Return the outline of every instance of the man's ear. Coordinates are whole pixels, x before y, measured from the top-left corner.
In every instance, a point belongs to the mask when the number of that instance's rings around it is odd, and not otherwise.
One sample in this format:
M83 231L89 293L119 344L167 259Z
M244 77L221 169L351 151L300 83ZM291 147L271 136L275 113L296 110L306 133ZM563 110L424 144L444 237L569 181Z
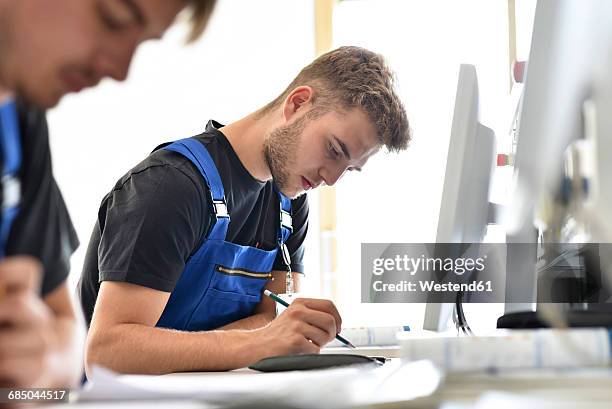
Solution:
M314 90L309 86L299 86L292 91L287 97L284 102L283 109L283 115L285 120L288 121L292 116L298 112L302 112L309 109L311 107L314 94Z

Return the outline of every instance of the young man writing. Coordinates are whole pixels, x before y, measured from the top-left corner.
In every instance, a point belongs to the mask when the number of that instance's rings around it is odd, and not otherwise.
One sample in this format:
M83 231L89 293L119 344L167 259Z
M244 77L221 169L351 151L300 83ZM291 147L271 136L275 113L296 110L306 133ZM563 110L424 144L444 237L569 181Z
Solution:
M0 387L50 387L69 386L80 379L82 366L79 328L70 301L66 278L69 271L69 258L79 243L57 185L53 177L44 109L54 106L63 95L96 85L105 76L121 81L125 79L135 48L145 40L161 36L179 12L187 7L192 8L193 39L201 32L214 5L215 0L0 0L0 154L2 165L2 210L0 228Z
M393 88L392 77L381 56L359 47L344 47L321 56L303 70L279 97L258 111L226 126L210 120L203 134L161 147L121 178L102 203L87 254L78 292L89 326L86 365L99 364L125 373L161 373L202 370L225 370L244 366L271 355L316 352L341 331L341 317L331 301L299 298L276 319L274 302L261 296L264 288L283 293L288 267L298 287L309 209L304 192L323 184L334 185L347 170L361 170L368 158L384 146L393 151L405 149L410 137L405 111Z

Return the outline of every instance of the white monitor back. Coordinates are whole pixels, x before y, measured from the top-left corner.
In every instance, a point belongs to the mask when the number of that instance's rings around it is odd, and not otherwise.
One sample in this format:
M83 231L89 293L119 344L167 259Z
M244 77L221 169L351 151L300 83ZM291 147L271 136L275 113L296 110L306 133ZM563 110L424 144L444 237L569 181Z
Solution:
M507 242L528 243L537 242L537 233L534 226L538 207L544 197L554 197L562 178L564 151L571 142L584 135L583 102L592 96L597 100L604 90L596 82L604 71L610 77L610 61L612 54L612 0L539 0L536 7L530 53L525 74L525 82L517 129L518 137L517 153L515 163L516 185L510 197L511 204L505 217L508 234ZM507 280L506 293L517 299L521 297L532 299L536 293L535 248L531 257L508 257L508 273L513 275ZM604 216L601 228L612 232L607 223L612 217L612 183L608 178L612 171L609 156L612 151L611 137L600 139L595 150L600 189L597 210ZM609 118L612 107L612 100L600 101L599 125ZM531 310L535 306L531 303L519 304L506 303L505 312ZM602 128L600 135L612 135L612 123Z
M563 153L569 143L582 133L582 103L591 91L593 77L601 67L607 65L612 51L612 0L539 0L536 7L531 49L527 65L523 98L519 116L517 153L515 165L516 177L516 188L511 198L512 204L507 215L507 229L521 241L525 242L532 237L534 212L542 195L554 194L561 180Z
M476 69L473 65L461 64L460 69L446 167L436 240L437 243L480 243L486 233L489 205L489 190L495 155L495 137L493 131L479 123L479 95ZM429 303L426 307L423 328L428 330L445 331L452 309L452 304Z

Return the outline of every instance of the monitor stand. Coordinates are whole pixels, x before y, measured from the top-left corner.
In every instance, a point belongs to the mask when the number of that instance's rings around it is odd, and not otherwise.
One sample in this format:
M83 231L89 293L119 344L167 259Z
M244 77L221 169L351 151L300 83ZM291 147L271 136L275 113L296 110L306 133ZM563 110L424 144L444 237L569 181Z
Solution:
M564 299L563 294L566 300L574 300L572 304L563 303L563 314L569 327L612 327L612 293L608 290L609 285L602 270L602 262L609 263L606 257L612 250L611 244L585 244L578 256L582 257L584 268L583 276L572 279L550 277L543 287L551 289L551 294L536 294L538 300L548 299L556 297L560 301ZM536 275L530 265L534 265L536 257L535 246L519 246L520 251L515 254L509 253L515 249L509 246L508 263L508 276L513 280L507 280L506 294L522 294L525 299L530 292L535 292L537 286L543 284L532 278ZM497 320L497 328L520 329L546 328L550 327L536 311L529 310L530 305L506 303L506 313ZM517 273L528 271L533 276L524 275ZM513 237L514 242L521 242ZM511 310L514 305L518 307Z
M565 312L565 316L569 327L612 327L612 310L570 310ZM497 320L497 328L516 329L524 329L547 328L550 326L541 319L535 311L527 311L525 312L516 312L505 314Z

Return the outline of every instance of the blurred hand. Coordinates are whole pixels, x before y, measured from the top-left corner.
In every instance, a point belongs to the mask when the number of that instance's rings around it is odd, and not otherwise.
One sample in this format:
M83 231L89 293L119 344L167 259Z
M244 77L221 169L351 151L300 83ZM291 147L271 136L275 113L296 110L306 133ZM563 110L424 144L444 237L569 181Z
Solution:
M267 326L256 331L261 337L261 345L265 348L264 357L290 354L313 353L318 353L321 348L334 339L341 330L341 316L332 301L320 299L298 298L281 314L277 317Z
M42 271L42 266L35 258L24 256L5 257L0 263L0 386L27 387L45 386L46 380L42 378L46 368L51 360L50 355L53 343L53 331L52 327L53 315L51 311L38 294Z

